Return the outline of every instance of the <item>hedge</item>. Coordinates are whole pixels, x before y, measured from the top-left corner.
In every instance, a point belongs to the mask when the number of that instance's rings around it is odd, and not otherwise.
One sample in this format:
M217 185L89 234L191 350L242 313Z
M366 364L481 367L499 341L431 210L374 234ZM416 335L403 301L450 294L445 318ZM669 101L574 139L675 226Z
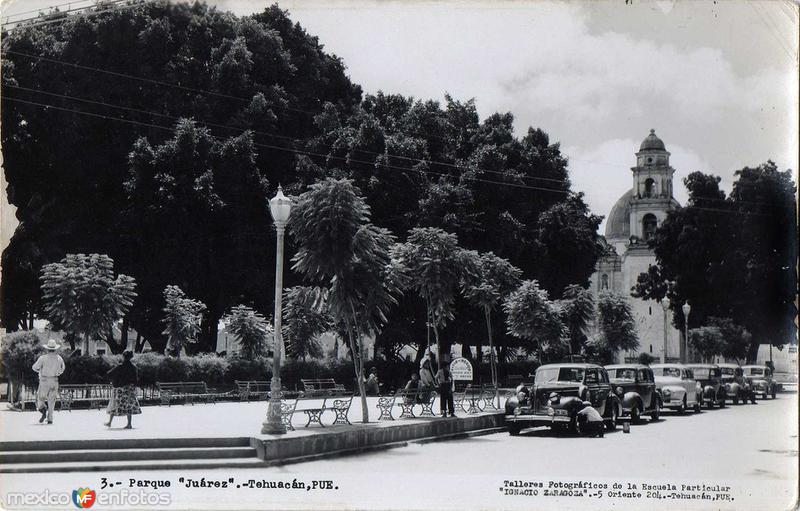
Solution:
M221 357L215 354L204 354L176 358L150 352L134 355L133 361L139 369L140 387L152 387L158 382L191 381L202 381L214 388L232 388L236 380L271 380L271 361L265 358L247 359L236 357ZM353 390L356 386L352 360L340 360L323 362L315 361L289 360L281 368L282 385L287 389L302 390L301 379L331 378ZM107 382L106 373L121 361L121 355L72 355L64 354L66 369L60 380L63 384L97 383ZM411 361L390 361L378 359L364 362L367 375L374 367L385 392L403 387L410 378L411 373L420 371L418 365ZM41 348L37 346L37 338L28 335L12 339L17 350L22 352L22 356L10 357L2 361L5 374L23 374L27 383L34 383L37 377L30 368ZM526 361L499 364L499 375L501 383L505 381L508 375L520 375L524 377L536 370L537 363ZM487 362L475 366L473 383L490 383L490 367Z

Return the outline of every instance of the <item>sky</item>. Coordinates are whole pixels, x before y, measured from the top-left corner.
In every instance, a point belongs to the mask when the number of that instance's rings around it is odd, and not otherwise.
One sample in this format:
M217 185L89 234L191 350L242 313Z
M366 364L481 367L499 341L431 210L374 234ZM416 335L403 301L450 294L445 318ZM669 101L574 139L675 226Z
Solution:
M346 64L349 76L368 93L386 92L442 101L446 92L460 100L475 98L482 119L497 111L514 113L516 134L522 137L529 126L543 128L568 157L573 190L584 192L594 214L607 215L614 202L631 186L635 152L651 128L664 140L676 173L676 199L685 204L686 194L680 180L696 169L721 176L724 189L730 190L735 170L773 160L782 168L798 169L797 64L798 4L773 0L751 2L649 1L548 2L544 1L474 2L302 0L278 2L289 14ZM243 16L263 9L269 2L250 0L215 0L217 7ZM65 0L3 0L3 16L57 3Z

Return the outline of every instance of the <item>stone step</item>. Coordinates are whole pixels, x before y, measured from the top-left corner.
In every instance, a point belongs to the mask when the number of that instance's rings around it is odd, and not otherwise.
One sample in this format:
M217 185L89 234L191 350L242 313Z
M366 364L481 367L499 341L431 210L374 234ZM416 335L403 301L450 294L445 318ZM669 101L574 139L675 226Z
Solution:
M152 438L112 439L70 440L38 441L24 441L0 442L0 453L4 453L20 451L56 451L102 449L164 449L195 448L228 447L249 447L251 442L249 437L176 438Z
M0 452L0 465L13 464L77 462L151 460L206 459L238 458L257 457L257 452L253 447L240 447L167 448L105 449L89 449L49 450Z
M0 464L0 473L86 472L111 471L125 470L129 471L156 470L208 469L219 468L255 468L269 466L256 457L241 457L243 458L209 459L153 460L99 461L88 462L34 463Z

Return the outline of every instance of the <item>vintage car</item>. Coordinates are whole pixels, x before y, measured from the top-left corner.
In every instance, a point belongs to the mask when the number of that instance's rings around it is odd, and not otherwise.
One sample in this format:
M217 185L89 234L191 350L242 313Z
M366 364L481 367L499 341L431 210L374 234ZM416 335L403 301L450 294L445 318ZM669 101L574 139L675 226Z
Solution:
M576 414L583 408L582 401L589 401L603 418L608 430L615 430L621 410L621 403L612 390L606 370L602 366L581 363L543 365L538 368L532 385L519 384L513 395L507 399L505 406L505 423L511 435L518 435L521 430L527 427L542 426L549 426L554 429L561 428L576 431Z
M750 383L744 375L742 367L737 364L724 363L719 365L721 372L722 380L727 394L727 398L731 400L733 404L746 403L748 399L753 403L757 403L755 395L752 391Z
M700 412L702 391L698 389L698 385L694 378L692 370L682 364L653 364L651 368L655 377L656 387L661 393L663 408L673 409L682 414L691 406L696 412Z
M655 382L652 370L647 366L639 364L620 364L605 366L612 386L622 405L622 415L630 417L633 423L638 423L642 415L649 415L652 420L659 420L661 401L660 393L656 388Z
M771 396L775 400L778 386L773 377L772 371L768 366L752 365L747 365L742 367L746 379L748 379L753 393L757 396L766 399Z
M691 364L686 366L692 370L695 380L699 385L702 391L700 401L710 409L716 406L724 407L727 397L725 387L722 381L720 367L715 364Z

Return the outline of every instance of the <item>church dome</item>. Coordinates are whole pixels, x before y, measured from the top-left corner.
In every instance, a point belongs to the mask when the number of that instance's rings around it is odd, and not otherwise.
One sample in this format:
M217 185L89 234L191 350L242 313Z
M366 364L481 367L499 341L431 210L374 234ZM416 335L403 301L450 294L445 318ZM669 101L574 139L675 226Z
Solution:
M633 190L631 189L622 196L613 206L607 219L605 230L605 236L607 240L620 239L628 240L631 234L630 223L631 201L633 197Z
M655 130L651 129L649 134L643 141L640 146L640 151L651 150L655 150L666 151L665 146L663 142L659 137L655 135Z

